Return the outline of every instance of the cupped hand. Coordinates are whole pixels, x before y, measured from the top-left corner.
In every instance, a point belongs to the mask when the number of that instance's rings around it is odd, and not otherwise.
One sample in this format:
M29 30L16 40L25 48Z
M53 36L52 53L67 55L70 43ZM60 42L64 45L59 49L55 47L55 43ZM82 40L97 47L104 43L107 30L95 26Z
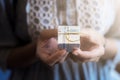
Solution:
M105 51L104 47L105 41L104 37L95 31L96 30L90 29L84 29L80 32L84 34L82 36L81 34L80 41L80 48L73 48L73 52L72 50L73 55L75 55L78 61L82 62L97 61L104 55L104 51Z
M58 49L58 47L57 40L55 38L51 38L47 40L38 40L37 47L37 57L42 60L42 61L50 66L52 66L57 63L63 62L67 56L68 53L67 53L65 49Z

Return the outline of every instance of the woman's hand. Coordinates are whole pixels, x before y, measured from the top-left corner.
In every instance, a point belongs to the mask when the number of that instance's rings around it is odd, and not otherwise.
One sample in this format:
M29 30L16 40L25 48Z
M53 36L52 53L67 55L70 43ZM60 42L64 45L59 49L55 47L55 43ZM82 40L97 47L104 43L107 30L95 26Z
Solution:
M40 38L44 40L49 39L53 37L57 37L58 35L58 30L56 29L48 29L50 30L45 29L47 30L42 30L40 33Z
M57 63L62 62L64 61L67 55L67 54L66 50L62 49L58 49L58 47L57 40L55 38L51 38L48 40L38 40L37 47L37 57L41 59L42 61L50 66L52 66Z
M94 61L98 61L101 57L102 56L104 55L104 50L105 52L104 47L105 42L104 37L99 34L94 30L90 29L84 29L80 32L84 34L85 35L81 35L80 40L81 45L80 43L80 49L78 48L74 48L73 50L73 54L77 57L79 61L84 62Z

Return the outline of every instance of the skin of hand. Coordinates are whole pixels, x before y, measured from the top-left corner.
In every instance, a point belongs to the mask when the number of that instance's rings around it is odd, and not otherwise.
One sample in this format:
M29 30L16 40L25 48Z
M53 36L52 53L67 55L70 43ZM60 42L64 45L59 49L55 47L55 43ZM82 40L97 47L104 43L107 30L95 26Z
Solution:
M78 57L78 61L83 62L87 62L91 61L96 62L104 55L105 51L104 47L105 41L104 37L100 35L100 34L95 31L96 30L85 28L87 29L83 29L82 28L81 33L85 34L80 36L80 41L81 45L80 43L80 48L73 48L73 52L72 52L76 57L77 59Z
M50 29L48 30L42 30L40 33L40 38L43 40L49 39L53 37L57 38L58 34L58 30L56 29ZM47 33L47 34L46 35L46 33Z
M42 60L42 61L50 66L53 66L54 64L63 62L67 56L68 53L67 53L65 49L58 49L58 47L57 40L55 38L51 38L47 40L38 40L37 47L37 53L36 53L38 58Z

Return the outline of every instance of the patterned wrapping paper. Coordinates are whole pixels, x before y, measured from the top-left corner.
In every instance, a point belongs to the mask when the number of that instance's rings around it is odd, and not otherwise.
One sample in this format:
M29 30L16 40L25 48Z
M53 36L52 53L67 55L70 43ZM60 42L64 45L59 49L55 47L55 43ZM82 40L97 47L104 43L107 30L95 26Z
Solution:
M58 41L59 47L65 49L70 52L72 51L73 47L77 47L80 48L80 27L78 26L59 26L58 29Z

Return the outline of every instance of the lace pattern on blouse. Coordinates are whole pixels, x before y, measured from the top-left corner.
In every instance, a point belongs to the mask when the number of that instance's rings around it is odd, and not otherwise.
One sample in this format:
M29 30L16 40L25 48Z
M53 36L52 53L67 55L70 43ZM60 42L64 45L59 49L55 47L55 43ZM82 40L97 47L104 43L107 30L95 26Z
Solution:
M66 21L66 24L69 25L78 25L82 28L92 28L98 31L99 33L104 34L106 33L111 26L114 20L115 15L114 10L114 8L112 4L113 2L109 0L69 0L63 1L65 0L28 0L27 9L26 7L27 14L28 28L29 32L33 39L33 37L35 37L39 36L40 31L44 29L50 29L57 28L58 24L62 24L62 22ZM66 9L61 9L62 7ZM57 6L60 5L61 3L61 6Z

